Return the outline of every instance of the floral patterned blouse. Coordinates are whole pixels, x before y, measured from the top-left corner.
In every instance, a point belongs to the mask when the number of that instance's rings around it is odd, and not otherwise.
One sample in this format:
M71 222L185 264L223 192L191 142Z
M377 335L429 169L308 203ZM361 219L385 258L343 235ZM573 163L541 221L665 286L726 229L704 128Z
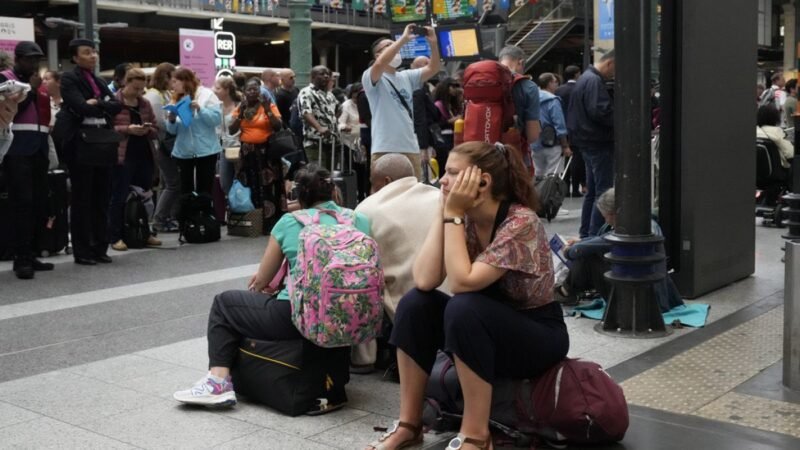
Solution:
M467 246L471 261L484 263L502 269L508 270L504 276L498 281L500 289L505 296L505 300L517 309L528 309L542 306L553 301L554 291L554 276L551 253L544 228L536 213L530 209L518 204L511 204L506 218L500 225L496 231L494 239L485 249L481 249L474 223L466 222Z

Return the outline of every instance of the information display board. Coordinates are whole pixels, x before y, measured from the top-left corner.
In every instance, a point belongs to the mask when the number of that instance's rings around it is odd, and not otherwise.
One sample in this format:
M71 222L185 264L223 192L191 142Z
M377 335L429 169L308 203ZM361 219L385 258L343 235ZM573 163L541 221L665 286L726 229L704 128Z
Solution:
M481 40L480 33L476 25L456 25L452 26L441 26L436 29L440 52L443 59L450 60L471 61L480 59L482 45Z
M432 12L435 19L440 22L454 22L477 19L478 13L478 0L432 0Z
M424 36L415 36L412 40L401 48L400 52L402 59L413 59L422 56L430 57L431 53L430 45ZM402 35L402 31L398 31L393 33L395 40L399 40Z
M423 22L428 20L428 5L427 0L388 0L391 20L394 23L400 23Z

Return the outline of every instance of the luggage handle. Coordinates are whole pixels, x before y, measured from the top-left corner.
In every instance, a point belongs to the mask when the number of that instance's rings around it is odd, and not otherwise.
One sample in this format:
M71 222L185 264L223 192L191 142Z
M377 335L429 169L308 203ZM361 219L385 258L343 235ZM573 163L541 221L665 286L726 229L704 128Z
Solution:
M568 171L573 158L571 155L567 160L567 162L563 171L560 175L560 179L563 181Z

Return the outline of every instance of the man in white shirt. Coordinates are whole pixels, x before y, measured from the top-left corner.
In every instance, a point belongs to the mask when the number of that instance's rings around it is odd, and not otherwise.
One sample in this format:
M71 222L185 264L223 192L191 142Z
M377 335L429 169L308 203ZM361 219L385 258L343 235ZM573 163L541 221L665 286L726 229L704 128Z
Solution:
M421 87L423 83L437 74L440 67L440 57L436 35L432 27L422 27L412 24L406 27L402 36L396 41L386 38L380 39L373 44L371 49L375 61L372 66L365 71L362 77L362 82L369 103L372 116L371 125L371 151L373 164L386 153L402 153L411 161L416 177L421 180L422 171L418 143L414 130L413 109L413 92ZM413 39L415 33L424 34L431 48L430 62L423 68L398 72L397 68L402 64L401 48Z
M388 153L373 164L370 180L372 188L372 194L357 206L356 211L362 213L371 221L371 235L379 245L385 280L384 307L390 319L394 320L395 311L402 296L414 287L412 269L415 258L438 214L441 191L433 187L419 182L414 175L414 170L406 155L395 153ZM353 348L351 360L354 368L365 368L370 370L376 359L377 344L373 341Z

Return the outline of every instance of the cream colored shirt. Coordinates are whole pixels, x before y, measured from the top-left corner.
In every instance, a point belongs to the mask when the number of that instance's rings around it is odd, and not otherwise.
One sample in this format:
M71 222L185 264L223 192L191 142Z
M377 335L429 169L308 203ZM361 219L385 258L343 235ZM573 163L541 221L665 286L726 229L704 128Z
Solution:
M376 193L370 196L357 206L356 211L365 215L370 220L372 236L379 245L385 280L384 307L393 321L396 308L402 296L414 287L413 274L413 264L419 250L422 246L430 228L439 215L440 190L418 182L415 177L407 177L392 182Z

